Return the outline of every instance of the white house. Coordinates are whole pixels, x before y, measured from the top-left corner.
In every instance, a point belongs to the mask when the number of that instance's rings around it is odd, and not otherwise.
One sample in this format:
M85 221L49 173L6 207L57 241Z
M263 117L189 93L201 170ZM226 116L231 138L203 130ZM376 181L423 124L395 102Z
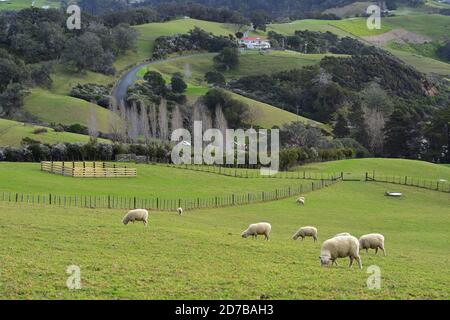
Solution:
M271 47L270 43L269 41L264 39L258 38L245 37L245 38L240 39L239 42L240 46L249 49L270 49Z

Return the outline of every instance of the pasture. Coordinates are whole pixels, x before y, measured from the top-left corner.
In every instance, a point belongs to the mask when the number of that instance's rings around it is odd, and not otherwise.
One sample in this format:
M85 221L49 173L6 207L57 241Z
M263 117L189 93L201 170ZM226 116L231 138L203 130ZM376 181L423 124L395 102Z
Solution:
M141 224L122 225L123 212L115 210L44 208L0 204L0 284L0 298L7 299L259 299L263 296L272 299L446 299L450 293L447 284L450 278L447 268L449 262L449 194L404 187L397 187L405 196L402 200L383 197L386 185L374 183L346 182L307 194L307 206L298 207L292 199L240 207L200 210L179 216L175 213L150 213L150 225L146 228ZM386 238L387 256L361 253L364 269L348 269L348 259L340 259L338 267L320 268L319 258L321 242L339 232L345 231L357 235L373 232L382 232ZM239 234L251 223L268 220L272 225L271 241L242 239ZM304 225L315 225L319 230L319 242L315 243L308 237L302 242L289 239L298 227ZM66 288L66 267L77 264L81 270L82 289L71 291ZM381 268L381 290L369 290L366 285L368 275L366 267L375 265Z
M140 223L124 226L121 222L124 210L71 208L18 204L0 202L0 299L261 299L447 299L450 293L448 286L450 275L446 270L450 259L448 244L449 240L449 194L410 187L370 182L340 182L327 188L307 193L305 206L298 206L293 198L250 205L189 211L182 216L174 212L150 212L150 225L146 228ZM171 196L204 196L220 193L270 189L295 182L289 179L244 179L158 166L137 165L139 178L122 180L76 179L40 172L37 164L0 163L0 191L89 193L104 194L111 193ZM378 231L386 236L387 256L361 253L364 269L348 269L348 259L340 259L338 267L321 268L319 258L321 242L339 232L349 232L357 236ZM365 172L370 169L433 178L450 176L450 167L415 161L379 159L358 159L308 165L298 170L325 171ZM266 220L272 224L271 241L242 239L240 234L249 224ZM290 239L299 226L314 225L319 229L319 242L315 243L308 237L303 242ZM78 265L81 270L82 289L70 291L66 287L68 265ZM367 289L367 266L377 265L381 271L381 290ZM404 194L403 199L385 198L384 191L393 189Z
M20 146L23 138L29 138L43 143L54 144L62 142L89 142L89 136L67 132L57 132L53 129L40 126L31 125L19 122L4 119L0 119L0 146L12 146L16 147ZM36 129L46 129L48 132L34 133ZM100 142L108 142L104 139L99 139Z
M47 7L48 5L48 8L59 8L60 6L60 1L58 0L35 0L37 1L29 0L3 0L5 1L0 1L0 10L19 10L32 7L32 3L34 2L34 7L39 8Z

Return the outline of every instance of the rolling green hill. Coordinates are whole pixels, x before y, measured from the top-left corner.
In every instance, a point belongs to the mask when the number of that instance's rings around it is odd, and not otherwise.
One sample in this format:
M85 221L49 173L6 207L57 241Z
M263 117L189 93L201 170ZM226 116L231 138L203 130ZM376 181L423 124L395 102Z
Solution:
M244 206L198 210L184 214L151 212L147 229L140 223L124 226L121 221L127 210L116 210L22 205L0 202L2 284L0 294L5 299L86 299L90 298L117 299L267 299L447 299L449 275L443 271L450 262L448 254L449 230L448 210L450 203L449 194L404 186L394 187L405 196L400 199L387 198L383 193L393 185L361 182L342 182L306 195L306 206L297 206L295 198ZM227 177L155 166L138 166L138 178L117 181L94 179L77 179L42 173L37 164L20 164L0 163L1 190L17 189L44 193L53 192L88 193L151 194L172 196L212 196L218 192L253 190L263 187L267 189L278 183L287 183L280 179L264 179L264 187L259 181ZM348 267L348 259L338 259L338 266L322 268L318 259L322 242L341 232L349 232L358 237L364 234L378 232L385 236L387 256L361 252L363 270ZM272 226L270 241L243 239L241 233L248 224L267 220ZM70 264L81 268L82 290L68 290L65 285L67 278L65 271ZM313 225L319 229L317 244L307 237L303 242L290 239L298 228L305 225ZM381 269L381 290L368 290L367 285L367 267L375 265ZM422 164L398 160L398 168L423 169ZM357 169L361 166L352 162L335 163L335 168ZM380 167L390 168L393 164L383 159L376 159Z
M426 179L431 179L435 180L440 179L444 179L450 181L450 167L417 160L391 159L377 158L369 158L365 159L356 159L335 161L311 164L295 168L298 170L352 173L360 176L366 172L372 173L374 171L380 174L401 176L420 177Z
M435 41L441 41L447 39L450 32L450 17L436 14L426 14L421 12L414 14L397 16L382 18L382 28L379 30L369 30L366 25L366 19L362 18L352 18L333 21L308 19L296 21L290 23L276 24L272 24L268 26L268 31L275 31L284 35L292 34L297 30L302 30L319 31L324 32L329 31L342 37L345 36L355 37L366 43L369 36L382 36L393 30L403 29L416 34L422 37L428 37ZM411 50L399 50L400 48L395 49L388 43L383 47L408 64L412 65L420 71L426 73L432 72L443 75L449 75L450 64L437 60L432 57L420 55L420 52L411 52ZM266 37L266 33L259 31L252 34Z
M109 132L109 121L110 117L116 117L109 110L83 100L63 95L54 94L46 90L36 88L32 90L31 94L25 98L25 104L24 109L35 116L40 121L48 123L59 123L67 125L77 123L87 125L91 112L91 107L95 110L97 121L97 129L102 132Z
M89 142L89 136L66 132L55 132L53 129L40 126L36 126L14 121L4 119L0 119L0 146L20 146L23 138L27 137L45 144L54 144L62 142ZM48 130L48 132L36 134L35 135L34 130L44 128ZM107 140L99 139L99 142L107 142Z
M8 0L6 1L0 2L0 10L20 10L26 8L30 8L33 1L34 3L34 7L41 8L48 6L48 8L59 8L60 6L60 0L38 0L34 1L30 0Z
M326 55L320 54L315 54L307 55L295 52L285 51L272 51L262 54L252 51L242 52L239 65L236 69L224 73L225 77L229 80L237 79L241 77L266 73L270 74L284 70L288 70L318 63ZM167 81L170 81L170 76L176 72L184 72L190 75L185 79L188 84L186 94L192 102L209 90L204 80L204 76L206 72L214 70L213 58L216 54L210 53L189 56L176 58L166 61L153 63L141 69L137 75L141 77L148 71L151 70L160 72ZM275 126L279 126L285 123L295 121L301 121L307 123L329 130L329 128L322 124L305 118L267 104L262 103L233 93L234 97L248 104L250 107L254 116L252 124L268 128Z

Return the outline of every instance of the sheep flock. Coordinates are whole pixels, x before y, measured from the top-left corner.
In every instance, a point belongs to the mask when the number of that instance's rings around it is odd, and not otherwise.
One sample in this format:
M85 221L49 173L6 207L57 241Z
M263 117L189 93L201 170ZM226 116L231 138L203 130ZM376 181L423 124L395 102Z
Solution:
M362 269L362 260L360 256L360 251L364 249L368 255L369 249L374 249L376 255L380 249L386 257L385 243L384 242L385 238L382 234L374 233L363 235L358 239L348 232L340 232L323 242L320 251L319 257L321 266L337 265L337 258L349 258L349 267L352 267L354 260L358 263L359 268ZM240 234L242 238L246 238L251 237L256 240L259 235L264 235L264 240L269 241L272 228L271 224L267 222L261 222L252 224ZM144 223L144 227L148 225L149 212L145 209L135 209L129 211L122 219L123 224L128 225L129 222L134 222L139 221ZM313 226L303 226L298 229L291 238L296 241L299 237L302 240L307 237L311 237L316 243L318 240L318 229ZM305 198L301 197L296 200L297 204L305 205ZM179 216L183 215L183 209L178 207L177 212Z

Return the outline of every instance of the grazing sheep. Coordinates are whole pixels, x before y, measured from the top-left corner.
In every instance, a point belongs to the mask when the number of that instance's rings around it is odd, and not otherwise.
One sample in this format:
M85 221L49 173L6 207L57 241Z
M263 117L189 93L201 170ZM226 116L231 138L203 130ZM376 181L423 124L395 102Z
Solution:
M332 262L331 264L337 264L336 259L339 258L350 257L350 262L349 267L352 267L353 261L355 258L358 262L359 268L362 269L362 263L361 259L359 255L359 243L358 239L352 236L339 236L334 238L329 239L324 242L321 249L320 261L322 266L327 266Z
M351 236L351 234L346 232L342 232L344 233L340 233L335 235L334 236L333 238L341 236Z
M261 222L263 223L252 224L244 231L243 231L241 235L243 238L247 238L248 236L252 236L254 240L255 239L256 239L258 235L265 235L265 240L269 240L269 235L271 230L271 226L269 223Z
M381 234L374 233L376 234L369 234L361 236L359 240L360 250L365 249L367 254L369 249L375 249L375 254L377 254L379 248L383 251L384 255L385 256L386 256L386 252L384 246L384 236Z
M304 205L305 205L305 198L303 197L299 197L296 202L299 204Z
M292 238L293 240L297 240L300 236L303 241L304 237L313 237L315 243L317 240L317 228L310 226L305 226L307 227L302 227L294 234Z
M181 207L177 209L178 214L181 215L183 214L183 210Z
M136 210L131 210L127 213L123 219L123 222L126 226L130 221L134 223L136 221L142 221L146 227L148 223L148 211L144 209L134 209Z

